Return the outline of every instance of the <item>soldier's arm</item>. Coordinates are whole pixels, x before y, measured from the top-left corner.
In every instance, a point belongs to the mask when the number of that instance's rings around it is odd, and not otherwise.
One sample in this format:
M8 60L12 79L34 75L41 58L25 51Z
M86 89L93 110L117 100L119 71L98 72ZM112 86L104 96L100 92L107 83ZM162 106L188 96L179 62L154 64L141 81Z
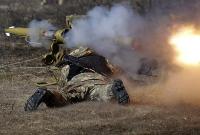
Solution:
M106 60L104 57L99 55L93 54L94 55L89 55L81 57L77 57L69 55L65 55L63 59L64 60L57 64L58 67L61 67L65 65L72 65L78 67L80 67L87 70L87 71L91 71L99 73L103 75L110 75L112 74L112 70L110 69Z

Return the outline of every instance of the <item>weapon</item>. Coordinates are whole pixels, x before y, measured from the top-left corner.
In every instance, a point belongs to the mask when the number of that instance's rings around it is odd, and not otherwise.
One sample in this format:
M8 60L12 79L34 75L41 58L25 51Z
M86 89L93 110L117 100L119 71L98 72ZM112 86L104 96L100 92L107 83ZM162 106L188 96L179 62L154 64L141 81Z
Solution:
M7 29L5 29L5 32L6 36L10 36L12 34L17 35L22 37L26 37L28 34L28 29L26 28L20 27L16 28L13 26L12 26Z
M41 42L37 42L40 41L40 39L44 40L47 40L57 44L63 44L64 42L64 37L66 33L71 29L67 28L66 28L58 30L47 30L39 29L37 32L39 33L34 33L39 39L38 41L36 42L30 40L31 36L32 36L31 33L32 29L31 28L17 27L11 26L13 27L10 27L6 29L5 28L5 32L6 36L9 36L13 35L25 38L25 41L29 44L33 45L35 44L39 45L37 44L42 44Z
M105 76L108 76L112 74L112 72L108 65L108 64L105 58L102 56L95 54L91 54L86 56L81 57L77 57L69 55L65 55L63 59L64 60L60 62L55 66L60 67L62 67L64 65L69 65L70 67L70 69L68 77L69 80L74 76L80 73L85 72L96 72Z
M29 44L34 45L43 45L42 40L51 40L49 41L54 43L52 44L64 44L64 38L67 32L71 29L73 24L72 25L73 20L83 18L86 16L82 15L68 15L70 16L66 16L66 24L65 28L56 30L55 28L41 28L40 26L35 28L31 28L17 27L12 26L6 29L5 28L5 32L6 36L10 36L13 35L21 37L24 37L26 42ZM37 39L37 41L32 41L31 37L33 37Z
M51 44L50 47L50 53L44 56L45 63L46 65L50 65L52 64L58 59L64 55L66 51L60 44L64 44L64 39L65 35L70 29L71 28L66 28L57 30L53 29L49 29L35 28L37 29L30 28L16 27L12 26L7 29L5 29L5 32L6 36L10 36L13 35L24 38L27 43L34 46L39 46Z
M56 59L60 59L65 53L66 49L62 49L64 48L59 44L64 44L64 38L65 36L72 27L72 21L75 19L77 19L85 17L86 16L78 15L68 15L70 16L66 16L66 26L65 28L56 30L55 28L47 28L49 27L44 28L38 27L36 25L36 28L32 28L16 27L12 26L6 29L5 28L5 32L6 36L10 36L13 35L24 38L27 43L34 46L39 46L52 44L50 46L50 53L44 56L43 62L47 65L51 65L51 64L55 63ZM66 45L66 42L65 43ZM58 53L59 52L61 53Z

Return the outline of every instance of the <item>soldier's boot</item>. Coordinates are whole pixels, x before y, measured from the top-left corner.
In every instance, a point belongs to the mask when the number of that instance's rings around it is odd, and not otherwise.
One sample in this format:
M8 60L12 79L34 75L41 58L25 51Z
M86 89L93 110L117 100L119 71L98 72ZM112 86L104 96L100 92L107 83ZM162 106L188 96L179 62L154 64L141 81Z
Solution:
M37 109L39 105L43 102L45 103L47 107L60 107L66 105L67 103L66 101L60 93L54 91L52 92L46 89L42 88L38 88L34 94L30 97L29 98L25 104L25 108L24 106L25 111L32 111Z
M130 101L128 94L123 84L122 80L117 79L113 81L115 82L114 83L112 87L112 91L119 104L120 104L124 105L129 103Z
M49 91L46 89L42 88L38 88L32 96L30 97L29 98L25 104L24 110L27 111L32 111L37 109L40 104L44 101L45 101L46 98L51 94L50 91Z

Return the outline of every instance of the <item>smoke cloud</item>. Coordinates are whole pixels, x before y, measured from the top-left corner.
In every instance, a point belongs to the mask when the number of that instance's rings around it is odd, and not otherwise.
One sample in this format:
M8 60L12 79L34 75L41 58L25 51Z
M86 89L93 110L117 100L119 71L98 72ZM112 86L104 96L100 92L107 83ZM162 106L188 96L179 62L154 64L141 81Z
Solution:
M196 24L198 21L197 16L193 14L191 8L183 8L178 12L173 9L167 11L157 12L161 9L156 8L156 13L149 13L144 16L138 15L133 9L126 5L121 5L117 4L110 8L100 7L96 7L87 13L86 17L73 21L73 27L65 37L65 41L68 47L76 47L80 45L94 49L98 53L106 57L110 61L121 68L123 71L134 79L140 77L136 76L138 70L141 65L141 58L155 59L159 62L161 71L159 74L160 79L155 83L151 83L151 85L139 85L123 76L120 76L124 81L131 97L134 103L173 104L185 103L199 105L200 97L198 94L200 86L197 80L198 80L200 71L196 70L192 67L185 69L184 65L177 65L174 62L176 55L173 48L169 44L169 38L177 27L187 24ZM197 21L193 21L195 17ZM145 78L141 77L143 81ZM148 80L152 78L146 78Z
M28 33L30 37L30 39L29 44L34 47L48 47L51 42L42 36L43 33L41 32L47 31L51 31L56 29L55 27L46 20L40 20L42 21L34 20L30 22L29 27L29 33Z
M139 32L143 25L141 24L145 21L140 16L133 11L130 7L122 5L115 5L110 9L103 7L96 7L87 13L87 17L74 21L72 30L68 33L65 39L68 46L73 47L79 45L86 46L93 49L98 53L106 57L113 63L121 67L125 71L130 74L135 74L140 66L139 61L142 56L134 50L133 45L134 40L132 40L137 38L137 32Z

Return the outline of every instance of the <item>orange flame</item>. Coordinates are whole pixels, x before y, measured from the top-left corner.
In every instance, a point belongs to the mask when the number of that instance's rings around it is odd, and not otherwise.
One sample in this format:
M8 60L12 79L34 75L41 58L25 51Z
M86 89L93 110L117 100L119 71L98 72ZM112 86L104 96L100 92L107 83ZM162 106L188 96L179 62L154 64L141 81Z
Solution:
M194 27L183 27L185 28L181 28L179 31L172 35L172 37L170 39L169 43L173 46L177 53L177 61L183 64L195 65L199 65L200 61L200 34L195 31Z

